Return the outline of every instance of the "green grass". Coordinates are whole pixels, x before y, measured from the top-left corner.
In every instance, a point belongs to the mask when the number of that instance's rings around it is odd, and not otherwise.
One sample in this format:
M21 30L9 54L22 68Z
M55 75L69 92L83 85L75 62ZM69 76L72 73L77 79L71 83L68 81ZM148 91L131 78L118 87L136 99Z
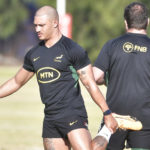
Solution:
M10 96L0 99L0 150L43 150L43 147L41 135L42 131L43 113L44 106L41 101L40 98L38 86L38 85L34 76L33 79L28 82L25 86L15 93ZM102 117L102 114L100 110L92 100L87 92L83 86L82 87L82 92L87 110L89 118L89 128L93 138L96 134ZM14 76L17 71L18 71L19 67L16 67L0 66L0 85L13 76ZM105 95L106 89L102 86L101 89L104 95Z

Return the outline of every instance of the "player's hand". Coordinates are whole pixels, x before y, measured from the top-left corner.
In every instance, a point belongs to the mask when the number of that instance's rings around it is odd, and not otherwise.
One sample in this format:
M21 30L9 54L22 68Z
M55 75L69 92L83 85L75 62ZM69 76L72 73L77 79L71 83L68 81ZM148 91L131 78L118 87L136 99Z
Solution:
M116 131L118 128L118 124L116 120L112 115L113 114L109 114L109 115L104 116L104 121L106 125L110 130L112 133L116 132Z

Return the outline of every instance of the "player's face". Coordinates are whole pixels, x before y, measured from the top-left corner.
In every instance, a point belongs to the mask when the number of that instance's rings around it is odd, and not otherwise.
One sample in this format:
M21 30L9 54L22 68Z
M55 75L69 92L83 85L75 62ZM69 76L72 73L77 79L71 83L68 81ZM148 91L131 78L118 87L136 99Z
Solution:
M54 29L53 26L53 20L49 20L51 19L46 15L42 15L44 16L35 16L34 19L35 30L37 34L39 39L42 40L49 40L51 37Z

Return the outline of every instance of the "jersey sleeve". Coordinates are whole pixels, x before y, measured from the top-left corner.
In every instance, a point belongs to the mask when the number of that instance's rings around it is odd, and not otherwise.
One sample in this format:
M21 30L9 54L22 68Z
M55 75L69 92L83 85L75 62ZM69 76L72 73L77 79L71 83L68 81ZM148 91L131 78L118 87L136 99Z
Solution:
M105 72L108 71L110 59L109 54L110 49L111 45L110 47L110 42L107 42L103 47L98 56L94 64L94 66L100 69Z
M32 62L30 58L31 54L30 51L25 55L24 60L23 68L27 70L27 71L34 72L34 70Z
M71 61L73 65L73 67L77 70L78 70L90 64L91 64L89 57L88 59L88 54L87 53L83 48L78 45L79 46L75 46L74 49L73 47L70 53Z

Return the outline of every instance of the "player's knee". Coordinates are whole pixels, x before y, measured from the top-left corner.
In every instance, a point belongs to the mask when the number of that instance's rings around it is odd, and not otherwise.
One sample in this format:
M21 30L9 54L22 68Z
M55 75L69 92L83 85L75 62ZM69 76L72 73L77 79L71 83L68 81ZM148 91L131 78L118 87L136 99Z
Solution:
M48 138L44 138L43 140L44 150L49 150L53 149L54 145L53 144L52 139Z
M101 136L96 136L92 141L92 149L95 150L105 150L108 142L107 142L105 138Z

